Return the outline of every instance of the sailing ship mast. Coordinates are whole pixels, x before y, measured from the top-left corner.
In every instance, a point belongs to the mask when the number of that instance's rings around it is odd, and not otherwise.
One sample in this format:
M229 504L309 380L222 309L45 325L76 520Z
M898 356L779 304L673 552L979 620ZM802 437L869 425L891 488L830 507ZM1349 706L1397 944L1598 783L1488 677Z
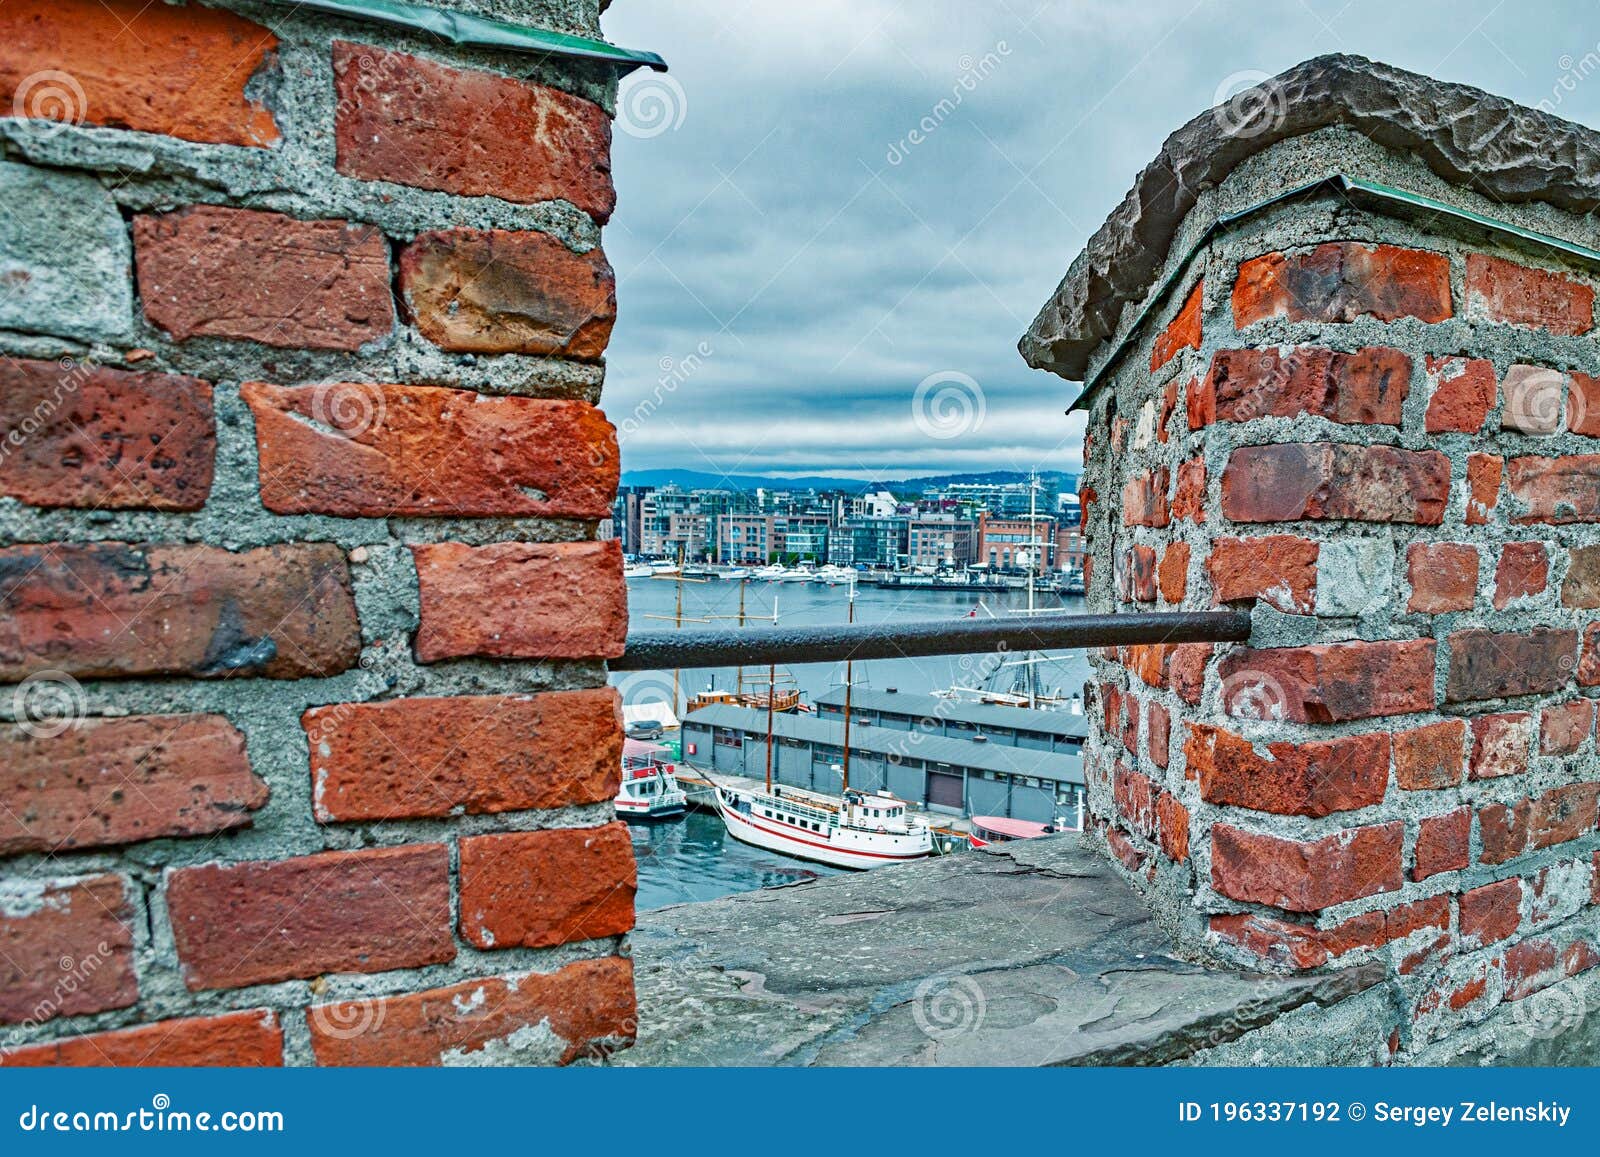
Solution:
M847 656L846 665L845 694L843 720L843 752L841 770L841 797L849 791L851 699L853 683L853 661ZM853 573L848 588L847 623L854 624L854 605L856 594L855 578Z

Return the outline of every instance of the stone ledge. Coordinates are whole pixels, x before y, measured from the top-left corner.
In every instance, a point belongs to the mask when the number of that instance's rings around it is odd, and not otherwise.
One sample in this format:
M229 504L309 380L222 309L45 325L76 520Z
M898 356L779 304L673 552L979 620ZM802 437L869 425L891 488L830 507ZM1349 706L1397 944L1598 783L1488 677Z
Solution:
M1312 978L1206 968L1181 960L1136 893L1073 834L642 913L632 939L639 999L639 1043L612 1061L624 1065L1016 1065L1160 1064L1181 1061L1240 1038L1301 1005L1334 1006L1380 982L1381 970L1370 966Z

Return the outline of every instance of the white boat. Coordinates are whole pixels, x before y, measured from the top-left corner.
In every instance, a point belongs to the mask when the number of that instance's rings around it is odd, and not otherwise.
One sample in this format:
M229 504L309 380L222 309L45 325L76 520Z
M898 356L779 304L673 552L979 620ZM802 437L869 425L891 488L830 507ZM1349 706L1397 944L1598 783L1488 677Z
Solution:
M857 576L854 569L833 564L829 564L819 569L816 573L817 579L830 585L837 585L855 581Z
M785 570L780 581L789 582L803 582L807 583L817 581L818 573L811 565L802 564L793 568Z
M751 577L752 573L748 568L744 567L735 566L724 569L720 573L722 578L729 580L738 581L747 579Z
M865 869L922 858L933 852L932 832L925 822L909 815L905 802L884 791L869 793L848 789L842 799L791 787L776 786L770 791L717 786L711 795L730 835L741 842L786 855L848 869Z
M782 581L788 573L787 568L779 564L772 564L755 570L752 577L760 581Z
M648 563L640 562L625 564L623 572L625 579L640 578L649 578L654 572Z
M632 739L624 739L621 786L615 801L618 817L627 820L655 820L683 816L687 810L687 797L676 779L674 765L659 758L668 750L663 746Z
M672 560L655 560L647 563L652 576L672 577L680 574L680 565Z

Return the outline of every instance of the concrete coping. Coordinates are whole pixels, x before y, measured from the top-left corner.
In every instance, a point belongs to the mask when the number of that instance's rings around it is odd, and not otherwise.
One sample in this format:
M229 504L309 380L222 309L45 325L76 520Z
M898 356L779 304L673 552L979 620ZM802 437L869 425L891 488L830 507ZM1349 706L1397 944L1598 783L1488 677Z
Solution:
M1305 61L1218 107L1201 114L1171 134L1108 220L1098 229L1020 341L1019 350L1029 365L1083 381L1096 346L1115 335L1125 307L1142 303L1160 273L1185 218L1205 190L1215 186L1244 161L1282 141L1333 126L1350 128L1391 151L1413 154L1441 178L1503 203L1542 202L1579 215L1600 208L1600 132L1466 85L1445 82L1356 56L1328 55ZM1304 176L1286 172L1285 190Z

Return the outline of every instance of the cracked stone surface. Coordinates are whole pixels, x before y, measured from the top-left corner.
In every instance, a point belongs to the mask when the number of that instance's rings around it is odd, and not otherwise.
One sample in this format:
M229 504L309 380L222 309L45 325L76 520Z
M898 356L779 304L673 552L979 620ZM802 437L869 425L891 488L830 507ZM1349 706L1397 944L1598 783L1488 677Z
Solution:
M1173 132L1105 223L1098 229L1018 345L1027 363L1081 381L1095 345L1114 334L1123 307L1141 301L1157 276L1181 223L1205 189L1215 186L1242 161L1281 141L1336 124L1352 128L1394 152L1415 155L1440 177L1506 203L1541 201L1583 216L1600 206L1600 132L1466 85L1445 82L1356 56L1332 55L1310 59L1262 83L1257 101L1238 104L1249 111L1229 124L1230 113L1204 112Z
M1181 960L1136 893L1071 834L643 913L632 939L640 1006L639 1043L612 1061L624 1065L1036 1065L1169 1063L1234 1039L1306 1003L1330 1006L1378 982L1377 972L1360 968L1325 977L1294 977L1212 969Z

